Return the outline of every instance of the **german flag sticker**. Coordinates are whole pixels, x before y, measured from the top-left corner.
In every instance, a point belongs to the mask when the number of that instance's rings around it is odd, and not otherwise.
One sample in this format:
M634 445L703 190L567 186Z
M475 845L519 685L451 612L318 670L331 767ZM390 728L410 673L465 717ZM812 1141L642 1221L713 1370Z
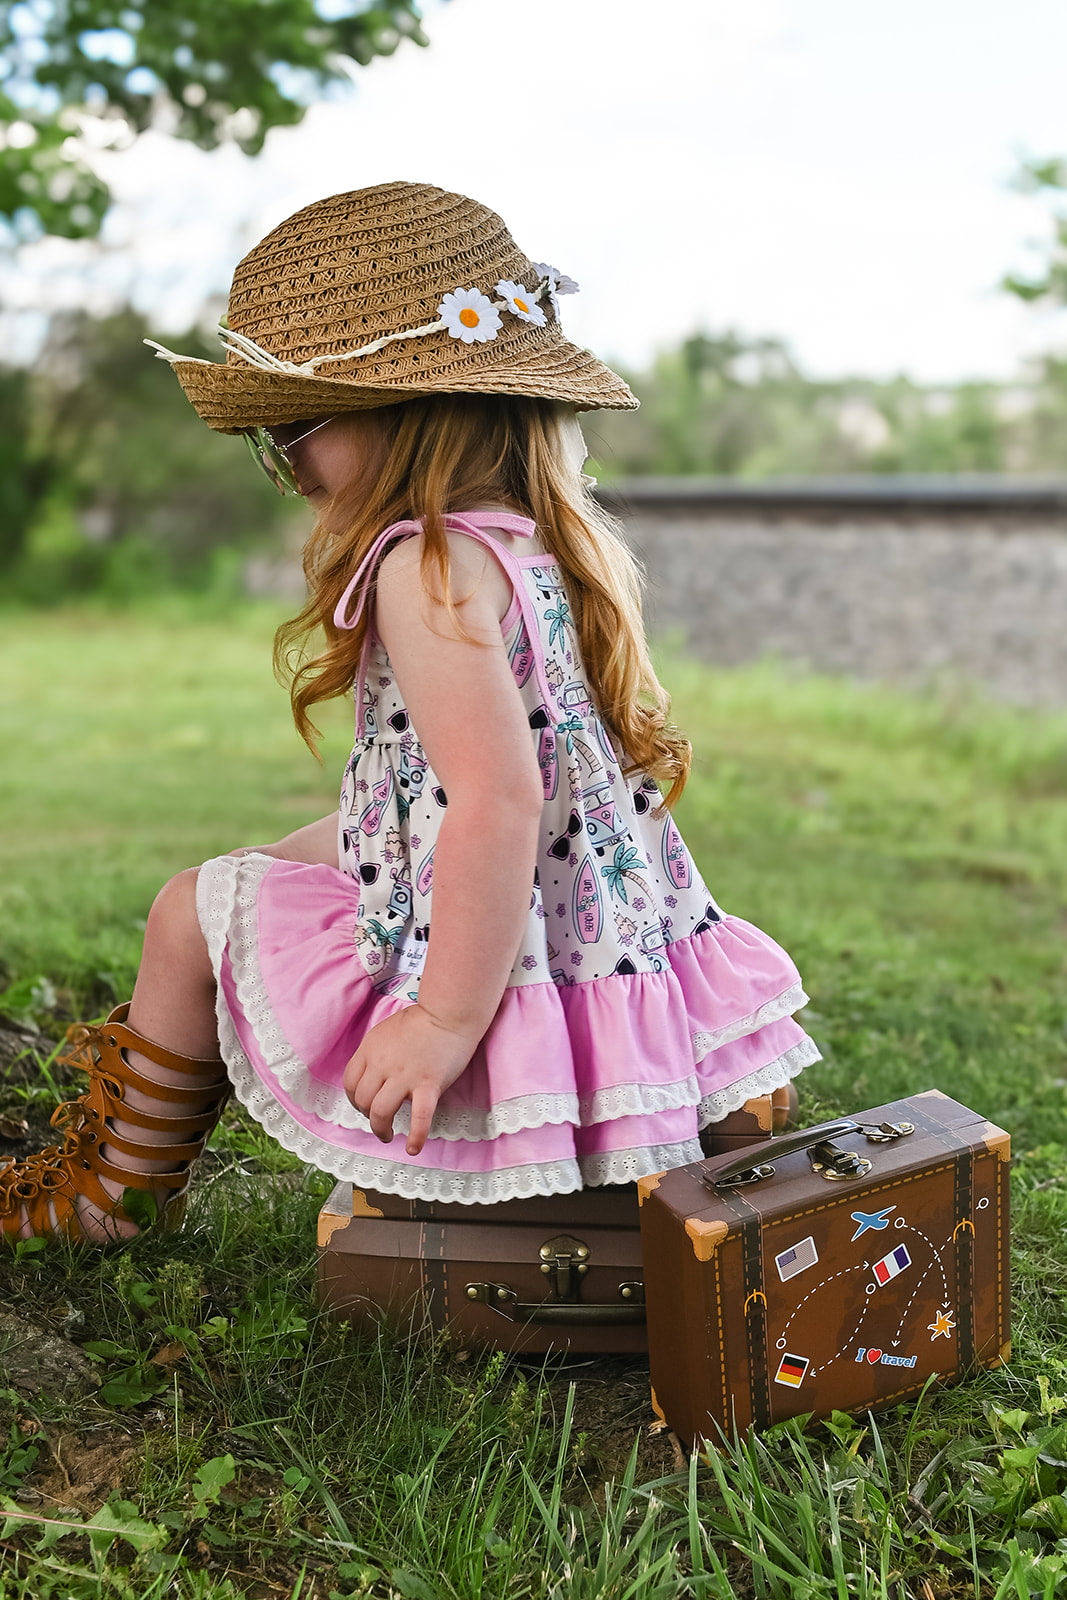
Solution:
M786 1353L782 1358L777 1372L775 1376L775 1381L790 1387L799 1388L810 1365L810 1358L805 1358L792 1354Z

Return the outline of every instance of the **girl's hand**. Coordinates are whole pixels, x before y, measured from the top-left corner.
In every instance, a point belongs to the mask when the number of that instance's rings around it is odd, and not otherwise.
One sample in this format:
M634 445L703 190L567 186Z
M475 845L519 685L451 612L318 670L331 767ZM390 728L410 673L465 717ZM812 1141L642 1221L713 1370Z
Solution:
M390 1016L371 1029L345 1069L343 1084L347 1097L370 1121L373 1133L386 1144L393 1138L393 1119L404 1100L411 1102L410 1129L405 1147L409 1156L419 1155L429 1134L433 1115L442 1092L464 1071L478 1043L478 1038L449 1029L418 1003Z

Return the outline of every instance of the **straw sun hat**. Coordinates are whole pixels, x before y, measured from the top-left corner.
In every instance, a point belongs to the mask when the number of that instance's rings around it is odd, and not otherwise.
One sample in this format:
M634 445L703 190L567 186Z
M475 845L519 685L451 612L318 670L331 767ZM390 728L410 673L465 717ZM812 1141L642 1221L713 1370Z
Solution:
M210 428L226 433L386 405L424 394L483 392L540 397L572 403L578 409L635 407L638 403L625 383L595 356L564 338L559 322L559 296L578 287L557 269L524 256L495 212L466 197L426 185L395 182L333 196L306 207L279 225L246 255L235 270L222 336L227 346L225 363L178 355L152 342L160 357L170 362L190 402Z

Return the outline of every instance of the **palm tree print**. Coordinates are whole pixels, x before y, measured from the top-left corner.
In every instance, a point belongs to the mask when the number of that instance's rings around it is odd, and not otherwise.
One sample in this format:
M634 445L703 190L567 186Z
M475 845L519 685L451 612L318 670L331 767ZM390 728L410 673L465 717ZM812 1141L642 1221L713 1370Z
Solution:
M610 894L619 896L624 903L629 904L625 881L627 878L638 886L651 902L653 896L646 880L632 869L643 861L637 849L620 842L616 849L612 864L600 867L601 873L607 880Z
M584 730L584 724L580 716L572 715L556 726L556 733L565 735L566 749L568 754L573 754L576 748L589 767L591 776L595 776L599 772L604 770L603 763L588 743L576 737L577 733Z
M374 942L378 945L392 949L396 947L401 933L401 925L398 924L392 928L386 928L376 919L371 918L366 925Z
M558 607L546 609L545 617L550 623L549 643L550 647L558 637L563 637L565 625L570 621L569 608L566 599L561 596L558 603Z

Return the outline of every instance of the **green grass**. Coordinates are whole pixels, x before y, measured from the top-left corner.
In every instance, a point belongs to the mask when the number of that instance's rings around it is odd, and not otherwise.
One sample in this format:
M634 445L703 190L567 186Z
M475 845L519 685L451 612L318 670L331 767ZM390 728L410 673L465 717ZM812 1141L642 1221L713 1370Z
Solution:
M185 1230L92 1261L54 1248L0 1261L0 1295L89 1348L105 1383L94 1397L67 1405L0 1394L0 1600L229 1600L235 1596L642 1600L679 1596L1011 1600L1067 1594L1067 1032L1067 718L855 686L766 666L723 674L674 660L664 670L699 759L678 819L718 900L776 935L798 959L813 1001L807 1018L827 1058L802 1079L802 1114L808 1122L937 1085L1009 1128L1015 1140L1013 1365L879 1416L783 1427L682 1464L652 1422L643 1363L621 1360L539 1368L434 1342L362 1337L318 1321L313 1308L313 1217L329 1184L317 1175L241 1177L295 1165L232 1112ZM351 727L344 707L328 711L325 771L302 750L268 666L274 612L251 606L213 617L178 604L109 615L87 608L5 616L0 634L5 762L0 795L0 959L25 1000L37 975L60 986L60 1008L104 1002L128 989L151 896L167 875L228 845L272 838L330 808ZM6 1107L40 1112L48 1090L10 1085Z

